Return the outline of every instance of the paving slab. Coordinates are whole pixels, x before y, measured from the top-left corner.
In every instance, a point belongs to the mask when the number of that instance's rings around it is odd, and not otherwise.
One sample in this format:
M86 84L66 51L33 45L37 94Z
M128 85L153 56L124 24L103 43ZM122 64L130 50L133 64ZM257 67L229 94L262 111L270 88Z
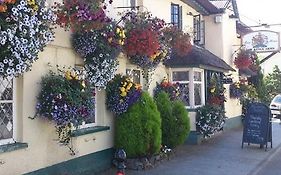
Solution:
M273 128L272 140L273 138L273 148L270 148L270 143L268 150L261 149L259 145L255 144L244 144L244 149L241 148L243 131L242 127L222 132L209 139L205 140L201 145L182 145L175 150L176 156L152 169L141 171L126 170L126 175L252 175L257 174L258 170L273 156L279 152L281 153L281 124L279 124L279 120L274 120L272 130ZM110 175L115 174L116 170L112 169L101 174L104 175Z

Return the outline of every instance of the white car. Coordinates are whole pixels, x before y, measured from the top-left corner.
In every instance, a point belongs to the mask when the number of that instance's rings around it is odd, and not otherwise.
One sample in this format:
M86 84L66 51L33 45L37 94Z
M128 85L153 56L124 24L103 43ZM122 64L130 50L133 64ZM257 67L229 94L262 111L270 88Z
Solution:
M277 95L273 98L273 99L270 105L270 109L273 116L274 117L281 119L281 94Z

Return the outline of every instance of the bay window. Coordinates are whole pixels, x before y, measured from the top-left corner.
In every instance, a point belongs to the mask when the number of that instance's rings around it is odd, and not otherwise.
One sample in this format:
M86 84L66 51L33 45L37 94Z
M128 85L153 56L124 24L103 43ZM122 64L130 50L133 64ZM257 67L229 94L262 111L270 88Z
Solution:
M178 83L180 96L181 99L184 103L187 108L193 108L201 106L205 104L205 100L204 79L204 72L202 69L192 68L173 68L170 75L172 83Z

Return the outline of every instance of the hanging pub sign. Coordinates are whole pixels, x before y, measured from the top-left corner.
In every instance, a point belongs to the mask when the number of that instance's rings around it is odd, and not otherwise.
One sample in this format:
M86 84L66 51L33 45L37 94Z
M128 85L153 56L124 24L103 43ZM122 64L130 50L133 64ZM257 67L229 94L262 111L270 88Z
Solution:
M259 31L255 31L247 34L242 37L242 43L245 48L256 52L275 52L280 50L280 39L279 34L280 33L271 31L265 30L261 30Z

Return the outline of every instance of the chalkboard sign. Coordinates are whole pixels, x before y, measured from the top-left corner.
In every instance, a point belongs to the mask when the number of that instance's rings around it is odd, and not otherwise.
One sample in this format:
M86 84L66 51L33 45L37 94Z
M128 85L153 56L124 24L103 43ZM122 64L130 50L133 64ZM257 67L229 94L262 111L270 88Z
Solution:
M244 126L242 144L242 149L244 144L244 143L248 143L248 146L251 143L255 144L259 144L262 148L265 144L267 150L267 143L271 141L271 148L272 146L272 129L270 119L271 118L270 109L265 105L261 103L251 103L248 107L245 118L244 122Z

